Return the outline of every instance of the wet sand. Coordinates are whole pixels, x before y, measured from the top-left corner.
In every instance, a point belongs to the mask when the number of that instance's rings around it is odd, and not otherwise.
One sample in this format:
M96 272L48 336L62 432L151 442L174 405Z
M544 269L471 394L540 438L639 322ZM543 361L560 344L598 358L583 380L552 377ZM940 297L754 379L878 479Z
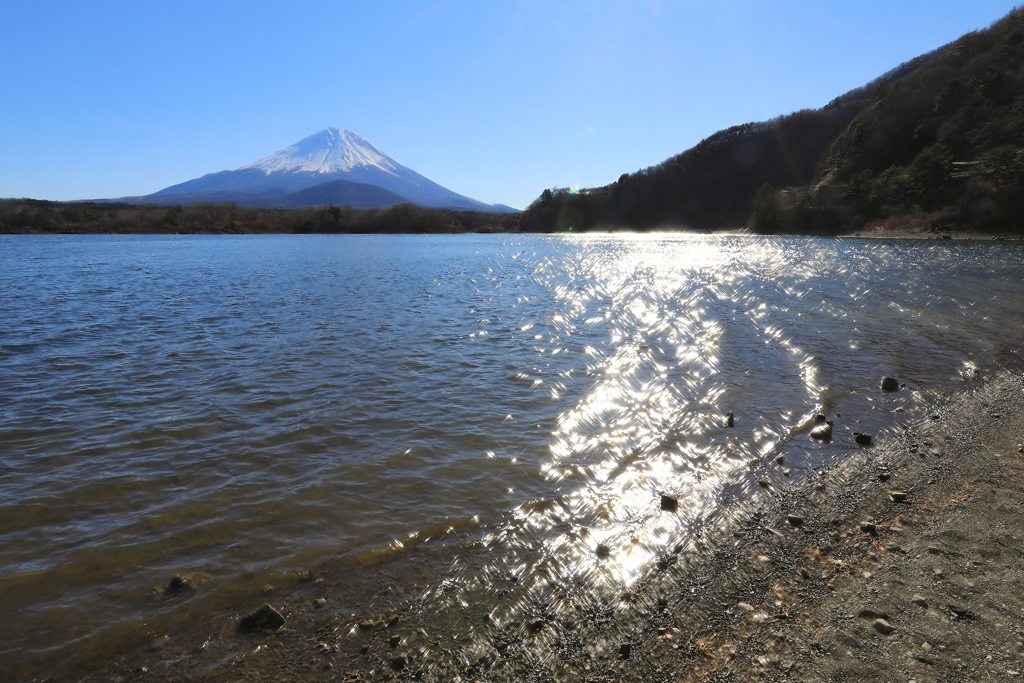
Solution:
M256 576L250 595L233 607L225 603L204 618L128 637L119 652L100 653L75 671L58 672L51 680L272 681L472 680L517 681L634 681L1011 680L1024 674L1024 392L1021 375L981 378L919 422L904 425L898 436L861 449L844 463L784 488L767 487L752 505L700 541L698 551L659 559L657 568L632 590L611 599L588 595L584 586L572 597L576 618L539 616L519 623L491 624L481 606L466 604L466 620L455 627L436 625L415 587L442 586L447 567L426 547L401 560L340 572L327 565L282 586L260 586ZM237 632L238 617L266 601L285 615L286 625L277 631Z

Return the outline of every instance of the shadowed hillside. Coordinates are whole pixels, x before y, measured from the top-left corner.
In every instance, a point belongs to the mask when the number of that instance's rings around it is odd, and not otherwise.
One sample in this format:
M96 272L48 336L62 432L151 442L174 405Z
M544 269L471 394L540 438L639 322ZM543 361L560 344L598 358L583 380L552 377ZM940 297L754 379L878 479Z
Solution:
M521 217L523 230L541 231L619 227L642 229L661 227L721 229L749 226L760 232L840 233L858 229L871 221L926 220L936 228L954 225L966 229L993 231L1020 229L1024 196L1024 11L1017 9L985 31L972 32L950 44L904 64L867 85L843 95L821 109L800 111L762 123L748 123L718 132L691 149L650 168L620 177L616 183L575 193L559 188L544 191Z

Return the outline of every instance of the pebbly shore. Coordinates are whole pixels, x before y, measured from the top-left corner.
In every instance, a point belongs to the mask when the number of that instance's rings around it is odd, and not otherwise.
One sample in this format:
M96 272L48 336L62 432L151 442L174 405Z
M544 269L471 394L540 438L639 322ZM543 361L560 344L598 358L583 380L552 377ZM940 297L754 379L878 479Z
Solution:
M1015 680L1024 670L1024 377L1007 373L982 381L933 406L933 412L856 451L840 464L785 487L766 486L754 502L705 535L692 550L663 558L633 591L613 598L574 595L575 613L495 626L466 606L470 627L440 627L416 590L396 588L443 584L446 568L426 551L395 565L387 563L340 575L325 567L297 578L293 585L254 587L249 607L202 624L182 625L179 632L145 634L142 645L66 676L67 680L226 681L230 680L361 681L391 680L536 681L672 681ZM354 614L345 595L370 596L368 613ZM409 582L410 565L418 576Z

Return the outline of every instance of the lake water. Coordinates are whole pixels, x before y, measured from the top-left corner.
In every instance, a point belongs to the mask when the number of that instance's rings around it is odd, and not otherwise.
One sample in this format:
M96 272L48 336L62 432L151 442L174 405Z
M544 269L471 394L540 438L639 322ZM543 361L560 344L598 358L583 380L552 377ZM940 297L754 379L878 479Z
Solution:
M174 610L199 609L240 582L309 569L324 561L357 567L426 542L455 557L466 547L488 547L487 559L453 574L454 593L484 590L471 577L515 577L518 593L492 607L511 614L535 586L570 575L599 591L625 589L668 549L678 550L756 491L762 477L782 486L855 451L854 431L885 439L902 421L927 412L941 396L999 369L1024 367L1024 249L1016 242L834 240L664 234L551 236L0 236L0 667L37 675ZM200 588L185 606L155 606L146 594L178 572L195 576ZM812 442L807 431L820 411L836 422L832 444ZM899 392L882 394L878 383L887 374L906 384ZM659 505L662 494L678 499L678 510L668 515Z

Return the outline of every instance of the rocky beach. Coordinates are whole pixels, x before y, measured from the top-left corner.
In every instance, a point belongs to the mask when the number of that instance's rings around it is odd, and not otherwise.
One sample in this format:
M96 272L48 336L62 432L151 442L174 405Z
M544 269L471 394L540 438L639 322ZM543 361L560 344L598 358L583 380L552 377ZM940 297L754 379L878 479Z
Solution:
M79 680L265 681L480 680L671 681L1012 680L1024 672L1021 654L1024 633L1024 378L1016 374L974 380L963 392L940 402L926 419L901 426L898 437L863 446L845 462L789 487L765 486L761 496L700 542L696 554L660 558L657 571L616 602L572 596L579 617L539 618L518 623L492 624L466 604L469 625L447 631L435 624L422 596L396 587L427 583L441 588L447 570L425 550L397 563L384 562L355 571L336 571L326 565L286 586L254 586L245 606L231 617L227 608L204 623L180 624L180 632L137 634L135 650L99 663ZM343 613L356 595L374 607L373 613ZM468 632L485 632L490 646L482 649ZM264 601L273 607L273 613L257 610Z

